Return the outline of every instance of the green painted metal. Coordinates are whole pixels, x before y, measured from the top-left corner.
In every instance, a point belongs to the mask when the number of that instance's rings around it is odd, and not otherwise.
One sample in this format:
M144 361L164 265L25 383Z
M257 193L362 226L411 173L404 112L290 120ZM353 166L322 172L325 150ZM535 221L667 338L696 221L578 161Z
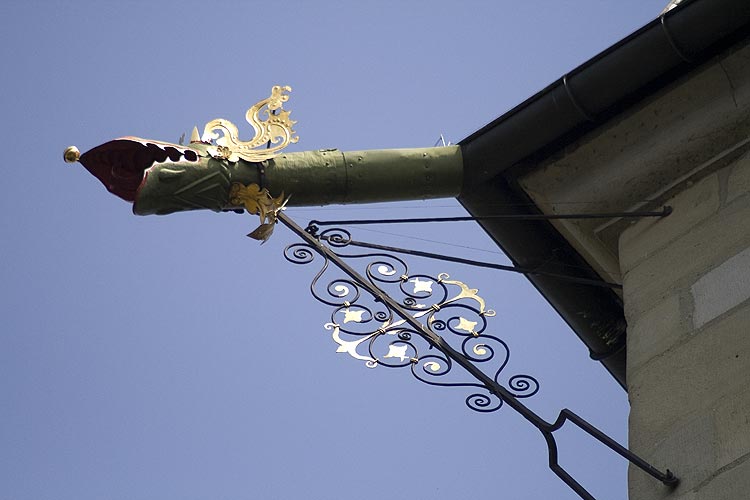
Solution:
M283 154L269 161L266 171L268 189L273 194L280 192L291 194L290 205L318 205L348 203L359 203L452 197L460 193L463 167L460 149L456 146L430 148L355 151L323 150Z
M281 154L258 164L240 159L234 162L212 156L206 143L196 142L184 146L128 137L105 143L81 155L79 161L113 193L133 203L133 212L139 215L166 214L187 210L204 209L219 211L243 208L231 204L229 192L234 183L255 184L268 190L273 197L290 197L288 206L312 206L455 197L461 192L464 166L459 146L407 149L373 150L344 152L336 149L329 149Z
M345 152L333 149L282 154L263 163L252 163L241 160L234 163L205 156L192 164L167 162L154 164L149 170L137 193L134 205L134 213L141 215L170 213L201 208L220 210L240 208L230 205L228 193L232 183L257 184L268 189L273 196L290 196L288 206L308 206L454 197L460 192L463 172L461 153L457 146L431 148L379 150Z

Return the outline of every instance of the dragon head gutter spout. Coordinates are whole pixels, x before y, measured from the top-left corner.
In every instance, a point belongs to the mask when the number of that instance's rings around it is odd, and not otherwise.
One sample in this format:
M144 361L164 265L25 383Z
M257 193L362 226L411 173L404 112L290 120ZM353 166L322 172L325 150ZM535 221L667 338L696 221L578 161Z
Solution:
M256 132L251 141L239 141L237 126L224 119L213 120L206 125L202 137L195 128L188 145L175 144L133 137L124 137L107 142L82 154L74 147L67 148L64 155L66 162L79 162L112 193L133 204L133 212L138 215L163 214L199 209L221 211L246 209L261 216L262 223L274 223L273 210L278 210L286 200L290 206L306 206L455 197L460 191L463 174L462 154L457 146L409 149L371 150L346 152L330 149L290 153L279 153L288 144L297 142L289 112L282 108L288 98L289 87L274 86L270 97L259 102L247 111L246 119Z

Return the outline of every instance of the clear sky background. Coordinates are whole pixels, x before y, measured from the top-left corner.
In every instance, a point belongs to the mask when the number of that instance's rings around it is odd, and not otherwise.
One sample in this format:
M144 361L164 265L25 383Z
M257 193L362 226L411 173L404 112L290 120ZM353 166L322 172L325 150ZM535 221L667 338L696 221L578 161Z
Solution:
M0 211L0 500L175 499L570 499L578 497L548 470L543 436L508 408L485 416L465 408L465 390L427 387L404 370L370 369L340 353L324 328L331 311L311 298L308 287L318 265L295 266L284 261L282 250L296 239L282 226L263 247L243 236L257 225L257 217L199 212L136 218L128 204L110 195L81 166L64 164L61 152L72 143L84 151L116 137L132 135L172 142L217 116L242 124L245 110L278 83L293 86L290 108L300 140L290 151L334 147L342 150L432 146L441 134L455 143L657 16L667 0L428 1L332 2L183 2L3 2L0 9L3 163L4 187ZM413 272L446 272L476 288L497 313L489 328L512 346L510 372L532 374L542 383L540 393L526 402L548 420L568 406L622 442L626 442L627 396L599 364L590 360L583 345L523 277L411 259ZM358 239L507 263L484 233L471 222L453 226L375 227L354 231ZM561 461L600 499L626 499L626 463L576 431L560 434ZM454 200L291 210L286 212L303 225L310 219L464 214Z

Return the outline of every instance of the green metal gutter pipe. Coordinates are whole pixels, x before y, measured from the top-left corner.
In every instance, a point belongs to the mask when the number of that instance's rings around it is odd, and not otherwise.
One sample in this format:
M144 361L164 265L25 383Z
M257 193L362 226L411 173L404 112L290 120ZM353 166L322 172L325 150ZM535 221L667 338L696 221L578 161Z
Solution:
M236 158L222 158L210 153L211 144L197 140L185 146L131 137L126 137L108 142L82 154L72 147L65 151L66 162L78 161L104 184L110 192L133 203L133 212L139 215L164 214L206 208L215 211L236 210L243 207L231 201L230 191L234 184L255 185L267 189L272 197L289 197L288 206L309 206L455 197L461 190L463 171L461 151L458 146L410 149L374 150L345 152L333 149L280 154L260 162L252 162Z

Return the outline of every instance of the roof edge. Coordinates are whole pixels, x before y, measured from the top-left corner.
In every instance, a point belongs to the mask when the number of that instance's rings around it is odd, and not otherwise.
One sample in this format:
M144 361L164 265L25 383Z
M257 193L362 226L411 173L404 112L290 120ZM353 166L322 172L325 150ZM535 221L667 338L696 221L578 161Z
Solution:
M485 181L520 161L543 150L552 152L565 144L555 144L562 137L567 143L674 80L745 36L750 29L750 3L746 0L686 0L633 33L569 72L528 99L459 142L466 156L493 157L492 167L473 171L467 168L465 186Z
M459 200L472 215L485 215L489 210L498 214L498 202L507 201L500 210L510 213L518 211L540 213L515 181L515 176L528 165L533 165L678 79L716 55L750 36L750 2L746 0L684 0L679 6L664 13L635 32L581 65L460 142L465 164L464 186ZM569 285L529 275L531 282L585 343L593 358L598 359L621 385L626 389L625 328L622 302L616 294L572 289ZM576 269L575 274L590 278L598 274L551 224L480 224L514 262L530 267L541 264L562 269ZM597 358L605 346L610 346L609 357Z

